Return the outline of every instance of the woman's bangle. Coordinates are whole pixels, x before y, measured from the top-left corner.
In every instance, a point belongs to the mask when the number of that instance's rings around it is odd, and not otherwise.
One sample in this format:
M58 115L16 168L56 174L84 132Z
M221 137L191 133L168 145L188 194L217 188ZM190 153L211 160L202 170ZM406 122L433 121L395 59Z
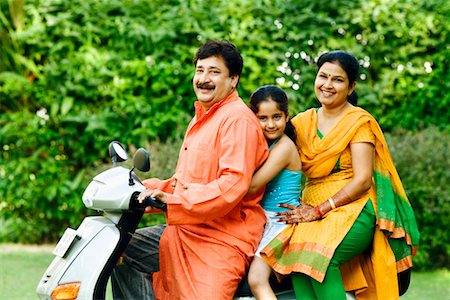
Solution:
M329 202L332 209L335 209L336 207L335 203L333 199L333 198L330 197L328 200L328 202Z
M315 207L317 213L319 214L320 218L323 218L323 214L321 210L320 211L320 206L319 205Z

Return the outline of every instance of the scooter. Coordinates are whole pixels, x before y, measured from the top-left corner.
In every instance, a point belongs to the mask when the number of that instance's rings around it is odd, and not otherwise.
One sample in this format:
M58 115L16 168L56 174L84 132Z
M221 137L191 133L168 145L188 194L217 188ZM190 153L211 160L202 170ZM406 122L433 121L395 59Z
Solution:
M127 160L128 156L126 152L119 142L114 141L109 144L109 152L113 162L113 167L95 176L84 192L82 200L86 207L102 213L102 215L86 217L77 229L67 228L54 249L55 258L45 272L38 285L36 291L40 299L105 299L105 293L108 280L117 262L130 240L132 235L137 227L147 206L153 206L163 210L166 209L165 204L148 196L145 203L139 203L138 196L145 188L133 171L135 169L146 172L150 169L149 153L142 148L137 150L133 158L133 166L131 170L115 164Z

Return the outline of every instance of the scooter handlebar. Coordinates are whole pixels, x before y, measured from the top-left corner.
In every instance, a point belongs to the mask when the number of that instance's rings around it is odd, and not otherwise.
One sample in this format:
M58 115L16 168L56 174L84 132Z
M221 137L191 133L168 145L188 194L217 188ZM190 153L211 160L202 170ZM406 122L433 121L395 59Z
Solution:
M155 198L148 196L146 198L145 196L145 201L146 201L148 205L159 209L163 211L167 211L167 204Z

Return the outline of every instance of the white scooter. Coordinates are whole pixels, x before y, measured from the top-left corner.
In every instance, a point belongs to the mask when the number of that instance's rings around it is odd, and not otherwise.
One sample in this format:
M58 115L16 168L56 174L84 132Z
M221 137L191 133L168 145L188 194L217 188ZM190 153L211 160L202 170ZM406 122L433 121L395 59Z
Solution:
M84 193L82 199L85 207L102 212L102 216L91 216L85 218L76 231L68 227L53 251L56 256L44 274L39 283L36 291L40 299L105 299L105 293L108 280L112 271L138 225L146 207L150 205L163 209L165 204L150 198L146 203L140 204L137 200L138 196L145 188L132 170L135 168L144 172L150 170L150 162L148 152L141 148L134 155L134 167L130 170L120 166L116 166L116 162L126 161L128 155L119 142L111 142L109 149L110 155L114 164L113 168L107 170L94 177Z

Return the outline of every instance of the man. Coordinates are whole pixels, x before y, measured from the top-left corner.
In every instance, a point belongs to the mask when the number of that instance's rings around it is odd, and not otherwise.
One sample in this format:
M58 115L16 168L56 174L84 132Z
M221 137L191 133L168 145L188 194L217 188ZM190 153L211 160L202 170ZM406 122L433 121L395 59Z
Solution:
M251 111L239 97L236 90L243 67L242 57L234 45L223 41L208 41L199 49L194 59L195 71L193 86L198 100L195 104L196 114L188 126L180 152L175 174L168 180L150 179L143 182L148 189L139 198L151 195L167 203L167 225L162 234L159 246L160 272L153 274L156 299L232 299L236 289L259 243L265 221L265 215L259 204L263 191L246 197L253 174L265 160L268 154L267 145L258 121ZM157 251L157 238L164 228L160 226L137 231L125 253L123 267L117 267L113 276L114 296L130 299L143 299L147 283L140 272L149 273L158 271L155 261ZM141 280L130 279L133 274Z

